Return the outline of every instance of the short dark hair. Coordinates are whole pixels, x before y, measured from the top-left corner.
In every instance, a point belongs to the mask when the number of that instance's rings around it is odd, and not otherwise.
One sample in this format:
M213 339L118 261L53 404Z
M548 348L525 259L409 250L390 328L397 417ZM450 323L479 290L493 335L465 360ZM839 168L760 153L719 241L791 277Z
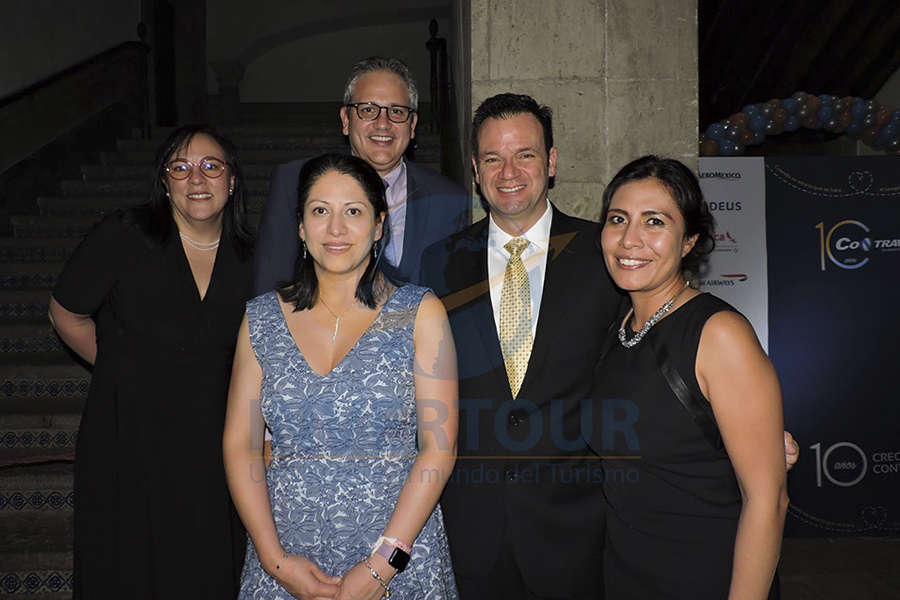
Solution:
M223 211L222 239L230 241L239 257L244 260L253 253L254 237L247 221L245 190L246 186L234 144L210 125L202 124L188 124L177 128L170 133L157 150L147 204L141 209L131 212L128 221L137 223L152 242L162 245L171 234L173 226L172 209L165 182L167 177L166 164L177 151L189 145L196 135L207 135L222 148L228 171L224 176L234 178L233 192L228 199Z
M411 74L407 65L400 58L373 56L359 61L352 66L350 75L345 85L343 100L344 105L352 102L356 84L359 78L364 74L376 72L387 72L399 76L407 86L408 94L408 100L410 107L414 109L418 109L418 90L414 79Z
M534 98L522 94L502 93L486 99L479 105L475 112L472 125L472 154L477 160L478 154L478 138L480 130L485 120L492 118L504 119L525 113L531 114L538 120L542 127L546 151L548 155L553 145L552 120L552 109L545 105L540 105Z
M307 161L302 167L299 174L297 192L298 196L297 225L303 222L304 209L311 189L320 178L331 171L352 177L362 188L374 211L375 218L382 214L386 216L388 210L384 182L370 165L358 157L336 153L327 153ZM318 284L312 257L301 252L297 256L293 281L280 283L277 290L283 301L287 303L293 303L295 311L311 308L316 300ZM370 260L362 275L356 290L356 298L370 308L374 308L377 304L373 287L375 276L378 271L376 261ZM383 233L381 240L376 242L376 247L382 248L386 245L387 229L382 221ZM379 259L383 253L379 249Z
M698 179L691 169L678 160L658 157L654 155L646 155L630 162L620 169L606 188L603 194L602 214L597 236L597 244L600 245L600 230L606 221L612 197L626 183L652 178L657 180L666 187L685 221L685 234L688 238L697 234L697 240L692 249L682 260L682 269L696 275L705 259L715 248L714 230L714 219L703 196Z

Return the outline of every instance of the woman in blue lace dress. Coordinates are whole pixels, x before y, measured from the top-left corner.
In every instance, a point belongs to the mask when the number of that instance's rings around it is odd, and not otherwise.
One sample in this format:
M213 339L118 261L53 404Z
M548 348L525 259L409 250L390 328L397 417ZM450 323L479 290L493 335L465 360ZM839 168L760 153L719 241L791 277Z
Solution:
M224 453L230 491L250 536L241 584L240 598L378 598L390 591L392 598L444 600L457 597L438 498L456 460L457 390L455 349L442 303L423 287L391 284L376 268L387 208L383 183L372 168L356 157L331 154L307 161L299 174L299 235L303 244L294 282L251 300L239 333L224 435ZM262 449L265 424L272 432L272 461L266 469Z

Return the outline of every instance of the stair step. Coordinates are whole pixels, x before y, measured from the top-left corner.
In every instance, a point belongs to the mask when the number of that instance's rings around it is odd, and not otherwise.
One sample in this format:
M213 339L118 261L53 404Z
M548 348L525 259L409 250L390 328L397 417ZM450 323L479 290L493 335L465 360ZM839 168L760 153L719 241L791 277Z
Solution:
M64 264L60 262L35 262L23 263L8 262L0 264L0 289L49 289L54 286Z
M99 220L99 216L85 216L77 217L73 216L61 217L56 217L33 215L18 215L10 217L14 238L72 238L81 239Z
M304 152L308 156L316 156L315 148L321 148L346 147L347 143L344 136L338 133L307 132L303 133L270 135L255 133L242 134L238 136L229 136L237 149L239 158L243 161L243 155L249 150L276 149L286 149ZM123 139L117 141L117 147L119 151L157 151L164 139ZM337 132L337 121L335 129Z
M9 514L0 511L0 538L6 542L0 549L0 594L9 594L15 598L32 599L55 599L70 598L73 590L73 555L72 550L73 528L73 512L69 511L25 511Z
M15 365L3 364L0 368L0 406L4 405L8 399L34 399L38 400L55 399L83 400L87 395L90 384L90 374L86 368L74 362L67 363L36 365Z
M44 462L48 460L73 460L80 419L80 414L13 414L0 416L0 465L25 464L32 464L38 461Z
M0 353L4 354L4 360L10 361L14 358L19 361L33 359L35 355L41 355L42 360L47 360L43 357L54 356L61 361L67 358L65 346L56 333L50 325L45 312L43 322L27 322L4 324L0 329Z
M112 213L121 208L137 206L145 202L145 198L137 195L129 196L124 195L88 197L90 196L45 197L37 198L37 203L41 210L41 215L52 216L100 216ZM260 213L267 199L266 194L259 194L246 197L247 210L249 214Z
M0 523L5 522L8 517L29 513L49 513L62 514L71 513L74 505L74 466L71 461L3 467L0 471Z
M50 294L48 290L42 289L40 290L0 290L0 320L7 323L28 320L46 320L47 316Z
M77 244L77 240L70 238L51 239L45 238L26 239L10 237L0 237L0 262L26 262L65 261Z
M313 156L327 152L347 152L344 144L337 146L299 150L295 149L251 150L239 153L241 162L274 166L278 164L291 161L304 156ZM153 164L155 157L154 151L146 150L130 150L132 151L108 152L101 152L101 159L102 163L112 165L119 164Z
M240 152L240 159L242 163L269 165L274 165L291 161L299 158L315 156L327 152L346 152L346 143L339 146L296 149L248 150ZM152 164L155 157L154 152L149 150L133 150L117 152L101 152L101 159L104 164L112 165L123 164L136 164L141 165ZM439 150L426 148L419 148L416 152L417 163L439 163Z
M148 181L125 179L106 179L108 180L90 181L66 180L60 182L60 188L63 195L68 197L97 196L135 196L145 201L148 188ZM252 195L268 195L269 184L267 179L251 179L246 182L246 192Z

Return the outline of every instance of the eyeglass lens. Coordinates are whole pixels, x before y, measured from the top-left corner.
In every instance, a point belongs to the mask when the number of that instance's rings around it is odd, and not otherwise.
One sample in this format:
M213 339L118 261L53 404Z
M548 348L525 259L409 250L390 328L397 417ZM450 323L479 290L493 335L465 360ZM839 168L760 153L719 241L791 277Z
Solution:
M410 117L411 109L404 106L383 106L373 103L355 103L357 115L360 119L369 121L378 119L382 110L386 111L389 120L396 123L402 123L407 121Z
M189 177L194 166L199 166L201 173L208 178L218 178L225 170L225 163L217 159L204 159L198 165L186 160L173 160L166 165L166 169L170 176L175 179L185 179Z

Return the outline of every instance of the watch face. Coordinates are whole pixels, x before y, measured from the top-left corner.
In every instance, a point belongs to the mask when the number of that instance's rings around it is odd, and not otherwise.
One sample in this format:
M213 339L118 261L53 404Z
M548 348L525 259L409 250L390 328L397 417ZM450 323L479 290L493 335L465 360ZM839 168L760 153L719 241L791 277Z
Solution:
M404 551L398 548L395 548L388 562L389 564L399 572L402 572L408 564L410 560L410 555Z

